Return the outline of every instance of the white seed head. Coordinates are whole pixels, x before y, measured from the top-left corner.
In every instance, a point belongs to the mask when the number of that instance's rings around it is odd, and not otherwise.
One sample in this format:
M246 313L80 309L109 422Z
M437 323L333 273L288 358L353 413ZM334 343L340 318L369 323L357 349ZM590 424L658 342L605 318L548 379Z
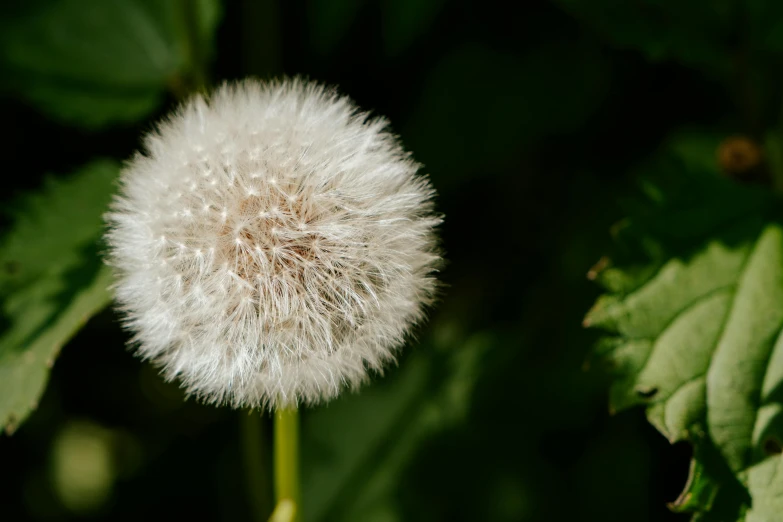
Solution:
M117 274L116 296L140 355L157 363L168 379L179 379L189 392L205 400L240 407L278 407L316 403L336 396L344 386L355 388L367 379L369 369L379 370L394 357L410 327L423 318L423 309L431 302L436 285L433 274L440 261L434 229L441 221L433 212L433 189L387 127L386 121L358 111L351 101L320 85L296 80L265 84L248 80L234 85L224 85L207 100L197 95L146 137L144 153L136 155L121 174L121 188L108 215L109 262Z

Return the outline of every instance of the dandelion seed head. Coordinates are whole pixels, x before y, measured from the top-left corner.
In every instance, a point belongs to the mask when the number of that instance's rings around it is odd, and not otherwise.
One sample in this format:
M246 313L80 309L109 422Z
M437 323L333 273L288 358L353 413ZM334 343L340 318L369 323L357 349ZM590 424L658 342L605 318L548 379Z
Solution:
M221 87L208 100L196 95L146 138L144 151L133 158L121 173L121 188L107 217L108 260L116 272L116 298L140 355L157 363L167 378L179 380L189 393L211 402L241 407L283 407L321 402L336 396L344 387L355 388L367 380L369 369L380 370L394 358L410 328L421 320L437 286L433 275L440 262L435 230L441 219L433 211L431 185L382 120L360 112L348 99L321 85L295 80L266 84L250 80Z

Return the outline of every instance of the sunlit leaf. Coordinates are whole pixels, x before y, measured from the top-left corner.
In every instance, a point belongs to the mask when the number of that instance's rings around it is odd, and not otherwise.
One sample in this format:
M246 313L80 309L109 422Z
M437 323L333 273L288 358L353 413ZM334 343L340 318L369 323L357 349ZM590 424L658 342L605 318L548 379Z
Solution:
M673 144L674 159L656 163L647 171L648 204L639 204L635 213L618 231L619 254L597 277L611 293L602 296L585 319L586 324L605 329L611 334L598 347L617 376L611 391L612 409L617 410L644 404L650 422L673 443L684 439L693 443L695 448L690 480L673 509L697 512L696 520L739 520L772 522L783 512L783 486L773 476L780 463L781 407L783 400L783 226L775 218L773 202L766 192L735 184L718 173L714 149L690 136ZM698 149L710 154L696 160Z

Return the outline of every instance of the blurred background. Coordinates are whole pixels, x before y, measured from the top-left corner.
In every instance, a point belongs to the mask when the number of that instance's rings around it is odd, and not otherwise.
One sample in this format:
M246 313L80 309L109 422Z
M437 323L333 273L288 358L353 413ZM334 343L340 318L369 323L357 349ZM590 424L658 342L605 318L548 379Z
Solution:
M41 185L45 176L65 177L96 158L126 159L139 147L141 135L191 90L228 79L300 74L337 86L364 108L388 117L407 148L423 163L439 193L437 208L447 216L442 231L447 258L442 299L394 368L360 392L302 413L305 521L686 521L666 508L686 483L690 450L686 445L672 447L647 422L641 409L610 416L607 404L608 376L589 360L596 333L582 329L581 319L601 291L585 274L611 247L609 228L624 215L620 202L634 190L634 170L675 130L690 126L751 133L765 121L770 94L780 83L778 48L783 49L783 31L772 2L722 0L713 2L528 0L511 8L506 1L434 0L184 1L164 0L16 0L4 2L0 22L3 206ZM201 406L128 352L117 315L108 308L94 317L62 350L36 410L13 434L0 436L0 520L265 520L272 510L270 415ZM745 67L764 72L764 79L735 73Z

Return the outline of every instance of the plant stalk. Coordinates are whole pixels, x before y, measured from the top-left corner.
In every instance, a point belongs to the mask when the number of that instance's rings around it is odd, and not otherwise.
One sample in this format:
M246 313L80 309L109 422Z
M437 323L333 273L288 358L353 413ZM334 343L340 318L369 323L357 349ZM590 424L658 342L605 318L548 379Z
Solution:
M299 484L299 414L296 408L276 410L274 421L274 475L275 495L278 508L283 504L292 504L294 511L290 520L296 522L300 521L301 503Z

